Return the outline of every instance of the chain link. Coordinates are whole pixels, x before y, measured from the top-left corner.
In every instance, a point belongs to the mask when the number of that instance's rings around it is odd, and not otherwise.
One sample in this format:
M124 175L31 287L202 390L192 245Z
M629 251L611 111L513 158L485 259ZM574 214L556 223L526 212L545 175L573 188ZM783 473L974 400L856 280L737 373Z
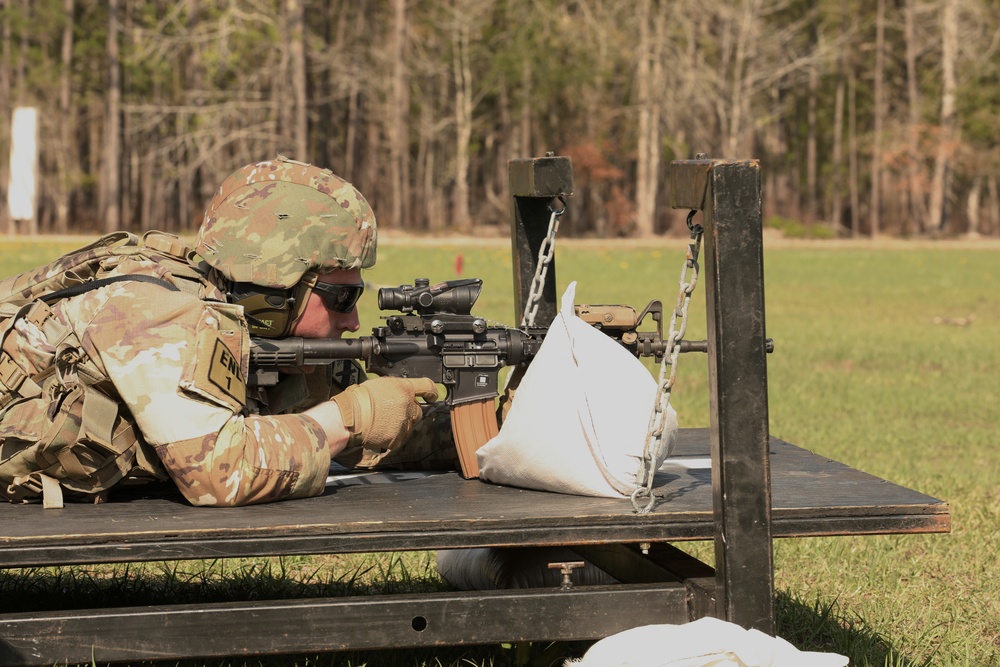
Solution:
M563 205L559 210L553 209L550 202L549 209L551 214L547 234L539 248L535 274L531 283L521 322L521 327L532 327L534 324L543 290L548 269L554 256L555 246L555 236L558 229L559 218L565 213L567 207L565 200L561 197L555 197Z
M686 220L690 235L685 261L681 269L677 302L671 316L667 338L667 348L660 364L657 393L650 419L645 446L635 489L630 497L634 511L641 514L648 513L653 507L655 500L652 490L655 473L654 464L654 454L660 447L665 428L671 393L676 377L677 366L681 345L688 324L688 312L691 296L697 284L699 267L698 260L703 232L703 226L692 223L697 211L691 210Z
M549 203L550 218L547 233L539 248L536 268L525 304L520 325L522 329L535 326L535 321L549 266L553 260L555 248L555 236L558 230L558 220L565 213L567 206L565 200L561 197L556 197L552 201L558 200L561 204L561 209L555 209ZM498 413L504 413L525 371L525 366L518 366L506 375L501 393L500 402Z

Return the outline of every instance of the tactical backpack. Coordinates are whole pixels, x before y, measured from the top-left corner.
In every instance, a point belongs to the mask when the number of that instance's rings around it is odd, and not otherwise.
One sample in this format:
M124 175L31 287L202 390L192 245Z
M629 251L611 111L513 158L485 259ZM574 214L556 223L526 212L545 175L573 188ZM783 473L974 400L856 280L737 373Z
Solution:
M107 235L87 246L68 253L48 264L0 281L0 495L15 503L42 500L46 507L63 507L63 499L101 502L110 488L119 484L169 479L156 454L143 440L127 407L116 393L113 384L85 354L75 333L51 314L56 302L117 281L134 280L159 283L166 289L187 291L203 297L205 288L204 273L188 260L190 249L173 235L151 231L140 239L126 231ZM34 326L53 347L50 362L41 369L29 368L15 345L14 329L32 331ZM106 276L125 257L149 260L164 266L175 280L169 281L148 274Z

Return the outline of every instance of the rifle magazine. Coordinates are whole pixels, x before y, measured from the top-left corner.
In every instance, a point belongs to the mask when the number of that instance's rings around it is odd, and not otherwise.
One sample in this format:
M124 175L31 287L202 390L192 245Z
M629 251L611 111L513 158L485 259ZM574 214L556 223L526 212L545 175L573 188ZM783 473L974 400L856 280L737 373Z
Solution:
M476 453L479 448L499 433L494 402L492 398L469 402L453 407L450 414L452 430L461 468L461 475L466 479L479 478L479 468Z

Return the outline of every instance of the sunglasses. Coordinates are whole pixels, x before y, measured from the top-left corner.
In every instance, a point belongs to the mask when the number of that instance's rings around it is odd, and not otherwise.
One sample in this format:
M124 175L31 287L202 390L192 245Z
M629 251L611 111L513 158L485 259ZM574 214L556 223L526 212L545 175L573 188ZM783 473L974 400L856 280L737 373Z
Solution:
M364 283L352 285L346 284L335 284L318 282L313 285L313 290L318 293L327 309L334 312L347 314L352 312L364 290Z

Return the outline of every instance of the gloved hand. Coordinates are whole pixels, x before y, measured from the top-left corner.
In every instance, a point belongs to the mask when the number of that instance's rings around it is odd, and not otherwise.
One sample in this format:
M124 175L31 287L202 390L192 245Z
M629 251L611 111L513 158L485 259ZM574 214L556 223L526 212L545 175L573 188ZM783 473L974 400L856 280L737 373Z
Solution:
M436 401L439 393L435 384L430 378L409 379L390 377L376 377L357 385L353 385L331 399L340 408L345 426L351 434L348 445L360 445L366 449L378 451L389 450L399 445L407 438L422 415L422 410L415 398L420 397L429 403Z

